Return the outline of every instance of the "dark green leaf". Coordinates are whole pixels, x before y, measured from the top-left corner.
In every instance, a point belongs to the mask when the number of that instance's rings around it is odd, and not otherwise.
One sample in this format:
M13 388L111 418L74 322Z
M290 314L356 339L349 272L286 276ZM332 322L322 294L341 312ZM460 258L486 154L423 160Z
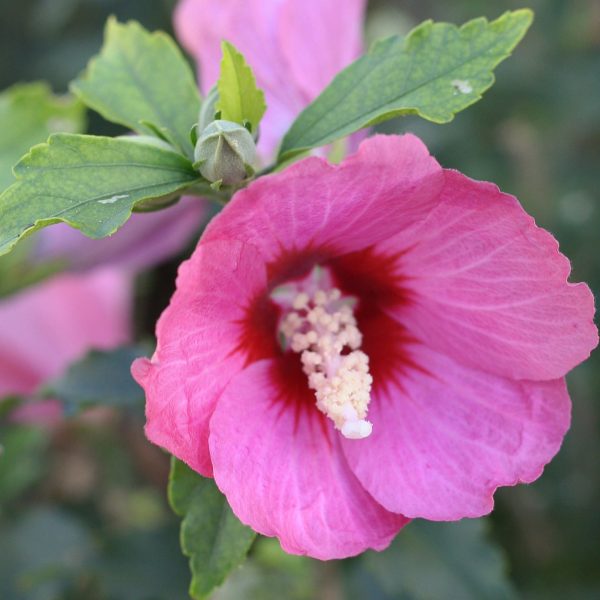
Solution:
M507 575L506 565L500 549L487 538L487 521L480 519L450 523L415 521L404 529L384 553L369 552L352 564L352 577L349 582L352 591L350 598L361 598L361 583L378 594L373 596L387 600L402 598L409 600L428 600L434 598L444 598L450 600L506 600L516 597Z
M155 135L158 131L177 148L189 157L194 153L189 138L189 130L197 122L200 106L200 97L192 71L176 45L170 37L161 32L151 34L136 22L121 24L111 17L106 24L104 45L99 55L91 61L84 75L72 84L72 89L84 103L101 114L106 119L123 125L142 134Z
M525 34L531 23L533 16L531 11L524 9L506 13L492 23L483 18L474 19L459 28L451 24L426 21L415 29L405 38L396 36L376 43L368 53L339 74L317 99L302 112L284 138L280 152L280 161L310 148L322 146L369 126L397 116L415 114L437 123L450 122L456 113L475 103L494 82L493 69L509 55Z
M81 521L64 511L48 507L35 507L18 519L4 524L0 533L0 598L10 600L53 600L64 597L69 581L75 579L89 563L95 554L94 540L90 531L84 527ZM79 598L88 598L84 594Z
M134 206L140 201L171 196L200 181L188 160L172 151L126 138L111 138L64 134L50 136L48 143L36 146L14 167L17 181L0 196L0 255L8 252L23 235L51 224L63 221L78 229L91 238L101 238L112 234L127 221Z
M0 192L14 182L12 168L31 147L46 140L50 134L59 132L74 133L82 131L84 124L84 107L79 101L68 95L62 96L53 95L48 85L41 82L16 85L0 94L0 171Z
M166 527L127 531L111 535L105 544L102 555L94 569L107 598L118 600L178 600L187 598L187 584L188 570L185 559L180 553L176 522Z
M131 346L109 351L92 351L84 359L70 367L64 375L44 387L43 394L57 399L63 402L68 414L75 414L81 410L95 405L112 406L117 408L133 410L142 410L144 403L144 392L133 379L130 372L131 364L135 359L148 353L148 348L141 346Z
M266 110L266 105L263 91L258 88L253 72L241 53L229 42L223 41L222 46L223 55L220 76L217 86L219 98L216 104L216 111L221 113L220 119L238 123L244 125L249 122L251 131L255 132Z
M169 501L176 514L183 518L181 529L181 543L184 554L189 557L192 576L190 595L195 599L205 598L218 586L222 584L229 573L244 560L256 534L252 530L240 523L231 510L225 498L220 492L212 479L203 478L180 461L173 458L169 483Z
M0 397L0 420L8 417L17 408L25 401L24 397L16 395L7 395L9 396ZM1 443L1 437L0 440Z
M42 429L30 427L14 425L10 427L4 427L0 429L0 507L4 507L10 502L18 498L28 487L37 482L44 472L44 457L48 442L48 436ZM3 403L10 400L2 400Z

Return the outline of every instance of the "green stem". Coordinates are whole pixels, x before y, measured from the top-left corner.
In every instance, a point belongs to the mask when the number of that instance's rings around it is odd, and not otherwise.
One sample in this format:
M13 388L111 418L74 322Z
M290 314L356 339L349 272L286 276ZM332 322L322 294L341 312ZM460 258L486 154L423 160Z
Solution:
M260 172L256 173L256 178L266 175L271 173L277 169L279 165L275 162L259 171Z
M223 205L225 205L231 198L234 192L234 191L217 190L206 184L198 183L185 190L185 193L191 195L214 200Z

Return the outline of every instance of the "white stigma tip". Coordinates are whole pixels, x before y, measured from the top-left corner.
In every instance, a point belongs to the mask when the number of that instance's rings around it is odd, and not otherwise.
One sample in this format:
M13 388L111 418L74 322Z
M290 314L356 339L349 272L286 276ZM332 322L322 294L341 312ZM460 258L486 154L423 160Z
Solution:
M343 298L341 292L336 288L327 290L317 289L312 296L302 291L295 296L279 328L293 351L299 353L304 372L307 376L309 387L315 391L317 407L334 422L335 427L348 439L363 439L372 433L372 424L366 418L373 379L369 372L369 357L359 349L362 343L362 336L351 308L352 302L350 298Z
M349 439L363 439L369 436L372 432L372 424L366 420L358 420L356 421L347 421L342 427L341 432L343 436Z

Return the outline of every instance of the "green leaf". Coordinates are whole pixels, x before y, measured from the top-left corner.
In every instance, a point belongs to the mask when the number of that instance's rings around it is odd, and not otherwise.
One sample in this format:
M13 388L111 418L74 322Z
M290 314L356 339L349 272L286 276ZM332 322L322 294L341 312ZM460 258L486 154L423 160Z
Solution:
M508 578L506 565L501 550L488 538L487 523L485 519L471 520L466 519L459 522L447 523L423 521L414 521L401 532L387 550L381 553L369 552L350 564L349 596L351 600L361 598L365 587L382 599L403 598L410 600L428 600L432 598L454 598L464 600L508 600L515 597L514 589Z
M18 84L0 94L0 181L0 193L14 183L13 167L31 146L45 141L50 134L58 132L78 132L83 130L85 125L85 107L79 100L69 95L54 95L48 85L42 82ZM0 259L0 297L13 293L23 287L34 283L62 268L58 261L41 263L30 260L32 249L31 244L21 244L18 251Z
M0 396L0 424L1 420L6 418L25 401L25 397L17 395L12 394L5 396ZM1 438L0 440L0 447L1 445Z
M222 48L223 54L220 77L217 86L219 95L219 99L216 105L216 111L221 113L221 119L243 124L250 123L251 131L255 132L267 108L263 91L258 88L253 72L243 56L234 46L226 41L222 41Z
M0 510L12 501L17 499L24 491L39 480L44 472L46 455L48 444L48 434L40 428L12 425L13 426L0 428ZM2 400L3 405L8 400Z
M50 276L64 270L66 263L65 259L57 259L38 261L32 259L35 255L35 241L31 238L22 242L10 253L0 257L0 298L11 295L25 288L38 283ZM0 417L3 410L0 409Z
M44 505L34 506L17 518L3 523L0 534L0 598L8 600L42 600L74 598L90 598L85 593L74 596L66 596L70 581L76 581L86 569L94 557L96 550L97 542L91 530L85 527L81 520L64 510Z
M183 518L181 529L181 542L183 553L190 558L191 577L190 594L195 600L207 597L217 586L221 585L229 573L244 560L256 536L252 530L240 523L231 510L225 498L220 492L212 479L203 478L180 461L172 459L168 491L170 504L177 515Z
M314 102L301 113L284 138L279 156L282 160L308 149L325 145L368 126L402 115L415 114L436 123L450 122L456 113L475 103L494 82L493 69L509 55L523 37L532 22L533 12L523 9L507 13L491 23L483 18L474 19L459 28L450 24L427 21L416 28L405 38L395 36L376 43L367 54L342 71Z
M187 598L187 589L188 567L184 558L179 550L178 529L175 522L151 528L123 528L114 533L106 526L103 533L108 530L107 538L103 544L103 552L94 568L96 576L100 581L103 593L96 599L133 600L179 600Z
M200 107L200 98L197 85L190 67L171 38L162 32L150 33L136 22L121 24L111 17L106 24L104 45L99 55L91 60L84 75L73 83L71 88L83 102L108 120L125 126L139 133L153 135L160 134L190 158L194 153L188 134L191 128L197 121Z
M141 346L128 346L109 351L92 351L84 358L70 367L64 375L44 386L42 394L63 401L68 414L76 414L82 410L95 405L111 406L122 409L142 411L144 403L144 392L134 380L130 372L131 364L135 359L148 354L148 348Z
M258 537L252 548L252 553L244 565L229 577L215 595L220 600L237 600L241 599L254 600L307 600L326 597L322 592L323 578L334 581L337 574L334 570L336 562L323 563L304 556L291 555L283 551L278 540L274 538ZM334 598L342 598L341 594L333 593ZM372 598L366 592L363 598ZM337 590L334 583L329 589Z
M31 147L46 140L50 134L59 132L76 133L83 130L85 113L83 105L76 99L68 95L60 96L53 95L48 85L40 82L25 84L18 84L0 94L0 173L0 191L5 189L14 182L12 168Z
M17 182L0 195L0 255L8 252L23 235L51 224L63 221L78 229L91 238L101 238L112 234L127 221L134 206L140 201L171 196L200 181L190 162L179 154L154 145L144 144L129 138L112 138L65 134L57 134L50 137L48 143L35 146L15 167Z

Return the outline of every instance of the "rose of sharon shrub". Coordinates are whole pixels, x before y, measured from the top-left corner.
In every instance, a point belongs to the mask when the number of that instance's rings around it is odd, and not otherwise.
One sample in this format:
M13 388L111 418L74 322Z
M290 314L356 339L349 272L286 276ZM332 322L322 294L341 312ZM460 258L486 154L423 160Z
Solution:
M339 167L311 157L278 174L259 179L237 195L208 228L190 260L181 265L175 295L157 325L158 346L152 359L135 361L132 372L147 394L147 436L204 475L213 477L238 517L260 533L278 537L286 551L324 559L346 557L370 548L383 549L409 518L451 520L488 514L496 487L534 481L558 450L569 425L571 407L563 376L597 346L593 298L586 284L568 284L569 264L552 236L535 225L516 200L489 183L476 182L455 171L442 169L416 137L372 137Z
M222 38L231 41L246 55L256 73L259 85L265 89L268 111L261 125L260 151L268 159L279 144L281 137L301 110L322 91L338 71L357 58L362 49L362 31L366 1L362 0L347 0L341 12L338 0L309 0L301 2L284 0L182 0L175 14L175 27L181 41L199 62L203 91L207 92L217 81L220 67ZM150 267L180 252L199 228L206 213L206 205L197 199L184 197L177 206L156 213L134 214L128 223L111 237L100 240L90 240L77 231L61 224L45 229L38 234L37 256L42 260L55 259L64 260L70 269L80 270L102 265L110 265L137 271ZM306 52L306 35L311 38L311 52Z

